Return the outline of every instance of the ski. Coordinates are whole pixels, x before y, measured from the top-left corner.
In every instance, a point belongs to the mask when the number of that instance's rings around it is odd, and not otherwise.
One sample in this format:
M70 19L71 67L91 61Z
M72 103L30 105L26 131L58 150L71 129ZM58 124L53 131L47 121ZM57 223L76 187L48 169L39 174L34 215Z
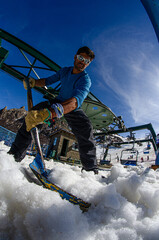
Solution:
M79 205L80 209L84 212L88 211L88 210L91 205L91 204L86 202L79 198L67 192L53 183L51 182L45 177L41 174L39 170L34 163L30 163L29 166L30 168L38 179L43 185L44 187L48 189L59 193L61 198L66 200L75 205Z

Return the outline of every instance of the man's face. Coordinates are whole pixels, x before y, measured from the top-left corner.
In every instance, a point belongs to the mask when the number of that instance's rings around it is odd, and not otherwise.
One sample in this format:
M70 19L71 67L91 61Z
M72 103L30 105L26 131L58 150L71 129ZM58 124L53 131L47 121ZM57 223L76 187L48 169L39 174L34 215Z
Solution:
M89 56L85 53L80 53L79 55L75 55L74 60L75 60L74 63L74 67L77 72L78 73L79 73L85 70L88 65L90 64L91 60Z

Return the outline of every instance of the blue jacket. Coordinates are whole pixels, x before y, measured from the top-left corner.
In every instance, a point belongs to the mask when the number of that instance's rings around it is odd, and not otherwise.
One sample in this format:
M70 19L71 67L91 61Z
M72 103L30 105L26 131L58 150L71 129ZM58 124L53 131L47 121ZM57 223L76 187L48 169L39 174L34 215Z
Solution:
M61 68L57 73L47 78L45 82L46 86L48 86L58 81L62 82L61 83L61 88L59 92L59 94L57 98L59 100L62 102L70 98L74 97L77 99L78 107L76 108L79 108L82 104L84 100L87 96L89 92L89 90L91 86L91 80L88 74L84 71L78 74L72 74L73 67L64 67L66 68Z

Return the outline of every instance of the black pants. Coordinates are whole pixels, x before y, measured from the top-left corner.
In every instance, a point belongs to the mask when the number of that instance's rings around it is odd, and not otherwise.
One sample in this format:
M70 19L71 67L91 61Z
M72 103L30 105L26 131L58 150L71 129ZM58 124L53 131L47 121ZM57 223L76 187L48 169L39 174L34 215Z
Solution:
M70 112L64 116L68 124L71 128L73 133L77 139L79 148L80 159L84 169L89 170L93 169L97 167L96 156L96 149L95 144L93 138L93 131L92 126L90 121L83 111L82 109L78 109L78 110ZM22 155L23 156L32 140L30 132L26 132L26 127L25 120L22 126L19 130L13 143L11 147L11 151L15 152L20 159ZM47 102L42 102L37 105L33 107L33 110L39 110L44 108L48 108L50 105L50 103L46 101ZM40 127L39 125L38 128Z

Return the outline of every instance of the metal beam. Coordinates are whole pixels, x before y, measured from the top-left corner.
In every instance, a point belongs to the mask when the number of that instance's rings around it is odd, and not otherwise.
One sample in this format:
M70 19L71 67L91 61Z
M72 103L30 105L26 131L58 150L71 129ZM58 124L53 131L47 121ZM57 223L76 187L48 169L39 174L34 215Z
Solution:
M100 133L96 133L94 134L95 136L104 135L104 134L107 135L116 134L135 131L146 129L147 129L151 132L154 139L156 139L156 134L153 128L151 123L148 124L142 125L133 127L127 128L124 130L121 129L109 131Z
M124 142L120 142L118 143L119 142L114 142L113 145L124 145L137 143L150 142L151 142L154 148L154 151L157 151L157 148L156 143L155 145L153 139L142 139L140 140L128 141Z
M0 38L1 38L9 42L22 50L26 52L32 56L38 58L36 59L40 61L44 64L51 68L52 70L57 71L61 68L61 67L54 62L43 54L28 44L21 40L9 33L1 29L0 30Z

